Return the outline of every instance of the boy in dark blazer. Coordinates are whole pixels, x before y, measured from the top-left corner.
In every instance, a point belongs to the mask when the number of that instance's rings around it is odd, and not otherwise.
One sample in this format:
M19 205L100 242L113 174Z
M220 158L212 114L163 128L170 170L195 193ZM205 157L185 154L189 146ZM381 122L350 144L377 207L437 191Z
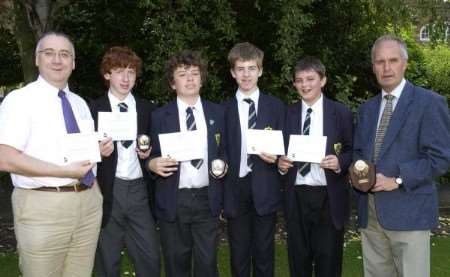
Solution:
M166 277L201 277L205 276L212 277L218 276L217 259L218 234L219 226L219 215L222 208L223 188L222 180L209 174L212 161L218 159L224 160L223 140L224 130L224 114L222 106L201 99L200 90L205 81L206 73L206 65L198 52L186 50L176 54L169 59L166 65L166 77L170 87L176 92L176 99L155 111L152 117L152 128L151 137L153 144L153 150L148 163L149 169L157 175L155 196L156 213L160 227L162 249L164 257ZM173 159L162 156L158 134L180 132L199 131L202 138L197 142L203 146L202 159L178 162Z
M115 141L111 146L109 155L102 158L102 162L98 164L97 176L100 187L104 197L102 229L100 234L96 260L96 266L97 276L105 276L109 277L120 276L120 266L121 252L125 246L135 268L136 276L160 276L160 266L159 241L149 203L151 181L145 168L144 162L149 156L151 149L144 151L138 149L136 139L131 141ZM98 112L124 112L135 113L137 117L137 134L150 135L151 112L155 109L151 103L136 96L132 92L136 78L140 74L142 61L131 49L124 47L112 47L104 55L101 65L101 73L109 88L108 93L91 103L91 112L95 122L96 129L98 129Z
M257 85L258 79L262 74L263 51L248 42L236 44L229 53L228 58L231 69L231 74L238 84L238 88L235 96L224 103L226 116L227 154L230 165L230 169L226 178L224 204L224 213L228 221L228 231L231 259L232 277L249 277L253 270L253 276L264 277L274 276L274 240L276 213L281 201L280 182L276 164L276 156L263 153L259 155L247 155L246 142L246 133L248 129L264 129L283 130L285 105L277 98L261 93Z
M347 170L352 160L352 115L350 110L343 105L327 98L322 94L322 89L326 83L325 68L319 59L312 57L306 57L298 62L294 70L294 85L302 100L288 107L286 115L285 139L287 148L290 135L327 136L325 156L320 163L293 162L284 156L279 159L278 164L279 170L285 177L285 214L288 236L288 250L291 277L311 277L313 272L318 277L341 276L343 244L344 226L349 216L350 205L349 192L349 185L346 179Z

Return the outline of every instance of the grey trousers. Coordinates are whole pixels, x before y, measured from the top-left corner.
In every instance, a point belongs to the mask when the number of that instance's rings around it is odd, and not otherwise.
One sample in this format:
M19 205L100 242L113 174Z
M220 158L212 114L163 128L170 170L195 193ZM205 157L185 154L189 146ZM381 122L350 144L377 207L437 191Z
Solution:
M156 277L160 276L160 247L159 240L154 221L149 206L147 185L142 179L138 179L129 181L116 178L114 183L112 208L111 217L106 225L101 229L95 264L97 277L120 277L120 267L121 253L125 247L133 265L137 277Z

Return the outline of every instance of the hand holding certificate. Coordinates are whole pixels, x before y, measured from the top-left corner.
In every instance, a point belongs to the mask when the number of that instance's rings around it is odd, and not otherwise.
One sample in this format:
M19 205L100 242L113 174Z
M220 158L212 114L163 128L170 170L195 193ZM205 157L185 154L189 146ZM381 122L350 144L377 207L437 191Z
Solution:
M294 135L290 135L287 157L291 160L296 161L316 163L320 163L325 156L327 136Z
M247 133L247 154L258 154L265 153L273 155L285 155L284 147L284 143L283 138L282 131L276 130L269 130L249 129Z
M197 159L202 159L202 147L204 147L201 142L202 140L202 136L199 130L195 131L181 132L168 133L164 134L159 134L159 139L162 157L169 157L178 161L185 161Z
M110 137L115 141L126 140L135 140L137 135L137 114L134 112L98 112L98 132L101 134L105 134Z
M91 133L76 133L66 134L61 137L59 141L60 153L62 153L63 161L64 164L75 162L88 160L92 163L100 162L101 160L100 151L98 141L98 133L93 132Z

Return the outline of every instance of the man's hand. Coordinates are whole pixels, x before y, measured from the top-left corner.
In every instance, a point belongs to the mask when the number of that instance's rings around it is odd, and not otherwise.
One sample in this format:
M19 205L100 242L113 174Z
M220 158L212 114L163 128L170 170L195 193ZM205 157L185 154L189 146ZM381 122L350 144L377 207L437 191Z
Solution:
M80 179L86 175L88 171L92 169L95 164L96 163L91 163L90 161L86 160L87 161L75 162L71 163L62 167L63 172L64 172L62 176L76 179Z
M264 152L262 152L259 154L258 155L261 159L267 163L272 164L276 162L277 158L277 156L275 155L271 155Z
M177 172L178 166L177 168L178 162L175 160L170 158L156 157L158 158L153 158L149 163L149 169L153 172L163 177L167 177L172 175L176 170Z
M102 157L109 157L114 150L114 144L111 137L108 137L99 142L99 144L100 152Z
M324 169L328 169L332 170L336 173L340 173L341 170L338 158L334 155L328 155L324 157L320 163L320 167Z
M151 146L148 150L144 151L142 151L138 148L136 148L136 152L137 152L139 158L142 159L147 159L149 156L151 152L151 148L152 150Z
M376 176L376 182L374 186L374 187L370 190L374 192L385 191L391 191L399 188L399 185L395 182L395 178L391 177L387 177L385 176L381 173L377 173Z
M293 162L285 156L280 156L280 158L278 160L278 168L280 172L285 173L289 170L289 168L293 167Z

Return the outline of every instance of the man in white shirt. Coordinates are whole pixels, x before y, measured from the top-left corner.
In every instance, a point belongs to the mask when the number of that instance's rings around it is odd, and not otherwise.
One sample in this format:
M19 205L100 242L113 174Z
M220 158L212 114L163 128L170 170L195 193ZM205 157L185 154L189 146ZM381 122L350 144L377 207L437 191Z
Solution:
M102 197L95 180L95 166L88 161L65 164L63 156L58 147L58 139L67 133L94 132L94 124L88 107L83 99L70 91L67 83L72 71L75 67L75 53L73 45L67 36L61 33L50 32L43 35L36 46L36 62L40 75L37 80L20 89L11 92L5 99L0 109L0 170L10 172L14 187L12 198L15 231L19 256L19 266L24 277L61 276L90 276L100 227ZM106 140L100 143L101 155L107 155L111 150L111 140Z

